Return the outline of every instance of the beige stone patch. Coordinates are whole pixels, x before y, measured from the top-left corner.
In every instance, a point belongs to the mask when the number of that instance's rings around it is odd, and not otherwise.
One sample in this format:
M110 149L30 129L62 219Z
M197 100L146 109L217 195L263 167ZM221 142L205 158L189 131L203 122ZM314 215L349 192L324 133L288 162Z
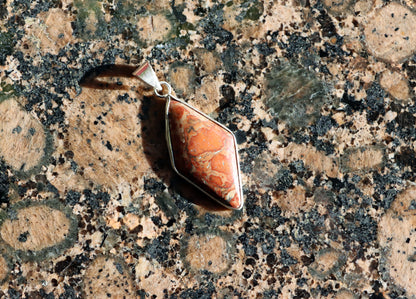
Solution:
M86 270L84 278L84 292L85 298L107 298L109 293L112 298L136 298L135 293L135 288L130 274L122 262L114 258L106 257L98 257L90 264Z
M196 90L195 94L195 98L189 102L192 106L207 114L210 114L216 111L219 107L219 101L221 97L219 89L221 84L219 81L208 77L203 79L200 86Z
M248 20L239 21L237 16L241 13L241 9L237 8L233 5L224 7L224 21L223 28L229 31L234 32L240 36L239 40L251 40L256 38L261 39L265 37L268 31L272 32L276 31L276 28L285 28L298 23L302 23L302 14L299 9L273 1L273 2L263 4L265 13L256 21Z
M399 100L404 100L409 99L410 96L410 92L408 82L400 73L387 70L387 71L383 72L380 79L380 84L384 90L385 90L391 95L395 98Z
M151 2L147 2L141 3L139 1L140 4L145 6L147 10L154 11L159 11L163 10L167 11L171 9L171 3L165 0L152 0ZM180 1L175 1L175 5L179 5L183 4L184 1L182 0L178 0ZM135 2L134 0L131 2Z
M254 182L259 189L263 189L264 191L273 190L276 183L276 177L279 170L283 167L280 165L276 165L273 161L273 156L266 152L264 152L259 155L256 158L253 162L254 162L252 175L250 176L250 180ZM263 191L258 190L261 192Z
M172 28L170 21L163 15L158 14L156 15L151 15L144 17L140 18L137 24L137 28L140 38L145 41L151 43L164 40L164 38L168 35Z
M375 56L384 60L391 62L396 63L401 61L413 53L416 49L416 17L410 9L398 3L393 2L376 11L369 21L365 26L364 32L369 51Z
M347 290L342 290L340 291L336 294L334 298L337 299L355 299L357 298L351 291Z
M229 261L230 257L227 248L227 242L222 237L214 235L206 234L208 235L195 235L190 238L187 245L186 254L185 260L188 262L192 270L197 271L203 270L207 270L213 273L220 273L226 270L229 265Z
M384 157L384 153L383 149L379 146L370 146L366 147L352 148L347 148L347 149L341 159L342 170L345 172L365 172L370 170L374 170L381 169L383 163Z
M368 124L367 119L366 113L361 113L350 116L345 115L344 119L345 123L350 122L352 125L335 128L334 126L327 134L335 139L335 144L337 144L337 151L341 153L348 150L348 147L353 147L357 148L362 147L370 147L376 144L382 144L384 140L388 134L386 134L386 126L375 123L371 125Z
M126 217L123 218L123 222L131 232L133 230L136 228L140 225L140 220L138 216L134 214L130 213L124 216Z
M74 19L71 17L62 10L58 8L54 8L49 10L45 21L46 28L45 37L40 39L42 44L53 53L56 54L58 53L60 49L73 40L72 34L73 30L72 29L71 22Z
M24 40L29 41L31 49L32 50L40 50L43 54L48 52L55 55L58 54L59 50L69 43L75 41L75 39L72 35L73 32L71 24L74 19L73 17L66 13L61 9L57 8L53 8L46 12L40 13L36 19L28 19L25 25L26 33Z
M88 14L86 18L85 19L85 32L86 32L91 35L94 35L98 26L98 19L96 13L93 9L92 9L88 11Z
M320 279L324 279L338 269L343 264L343 260L342 262L343 257L339 251L332 249L327 249L329 250L324 250L319 253L318 254L314 262L309 266L310 273Z
M174 275L154 261L149 261L144 257L140 257L135 268L136 278L139 282L140 289L144 289L148 294L157 296L157 298L163 298L165 294L165 290L169 291L176 288L178 286L179 282Z
M354 6L354 12L358 15L367 15L370 11L372 8L374 4L374 1L361 0L357 0Z
M44 129L40 122L31 115L23 110L15 99L10 99L0 103L0 155L3 156L4 160L16 170L21 171L27 171L38 165L44 155L44 151L46 143L46 139Z
M386 270L395 283L406 290L408 296L416 296L416 286L414 283L414 278L416 274L416 233L414 228L416 227L416 186L411 186L398 194L387 213L382 216L378 226L378 240L380 245L385 251L385 264Z
M70 221L64 213L58 210L42 205L36 205L18 210L16 219L9 219L5 220L0 229L1 238L10 246L17 250L28 250L37 251L57 244L65 240L69 232L70 226Z
M195 13L195 12L200 6L199 7L200 4L194 1L187 1L181 0L181 2L186 2L186 6L184 6L184 9L182 13L183 13L186 18L186 21L194 25L197 25L198 23L202 18L203 17ZM171 8L171 4L169 2L169 8ZM164 0L163 0L164 2L166 1Z
M386 270L395 283L404 288L409 296L416 296L416 286L414 283L414 278L416 274L416 235L414 228L416 225L416 215L408 216L396 215L391 211L382 217L378 227L378 238L380 246L388 250L386 265Z
M139 108L137 104L121 102L116 100L119 95L124 95L126 91L107 90L83 88L82 93L73 100L66 109L68 124L68 147L74 154L73 160L78 164L78 168L83 171L83 176L101 185L113 187L126 182L131 184L144 174L152 171L144 153L143 142L137 137L142 135L142 124L138 118Z
M71 167L71 163L64 163L66 164L61 164L54 167L50 165L49 167L51 171L47 171L47 177L51 184L55 186L62 195L67 191L71 189L82 191L83 190L90 187L90 180L82 176L78 173L75 173Z
M324 5L332 12L338 14L345 13L353 2L352 0L324 0Z
M260 24L258 29L256 33L256 37L260 37L265 36L265 33L269 31L272 32L276 31L276 27L277 28L283 27L284 28L294 24L299 24L303 22L303 16L301 10L297 7L292 7L284 4L280 4L273 1L270 8L265 7L265 11L267 11L263 24Z
M157 237L158 233L158 228L151 219L152 218L148 217L142 216L139 221L140 225L142 225L143 229L139 236L142 238L154 239Z
M225 30L233 32L241 32L247 34L249 30L251 34L254 30L254 28L250 28L250 26L243 26L247 24L247 21L237 21L236 18L241 11L241 9L240 9L234 5L230 5L232 6L224 6L223 11L224 11L223 16L224 22L222 26ZM247 27L246 30L242 31L242 27ZM258 26L251 26L256 28Z
M390 210L394 213L398 215L405 216L416 216L416 186L410 186L403 191L397 195L396 199L393 202L390 207Z
M301 261L301 256L305 254L304 252L297 244L293 243L287 249L287 253L293 258L299 262Z
M323 173L329 177L338 177L341 175L336 160L331 157L325 155L325 153L321 152L310 146L306 145L301 145L293 143L289 143L288 147L281 148L271 149L277 156L281 162L287 161L302 160L306 166L315 171L321 173Z
M2 281L6 278L8 274L10 269L9 268L5 259L3 256L0 256L0 281Z
M311 199L306 197L306 190L301 186L295 186L295 188L284 191L278 191L274 192L273 197L273 201L277 202L278 205L283 211L287 213L296 215L302 212L307 212L313 207L314 203Z
M370 171L366 176L363 176L361 181L358 184L358 186L363 194L367 196L372 197L374 194L376 186L374 183L373 178Z
M337 112L339 113L334 113L332 116L332 118L336 121L339 126L343 125L345 122L345 114L341 112Z
M170 68L169 72L169 76L170 82L175 91L182 93L182 96L186 97L187 96L193 94L194 90L195 81L195 74L194 67L188 64L184 64L182 65L177 65Z
M196 48L192 50L192 51L196 57L197 60L203 71L204 71L208 73L213 73L220 69L222 64L222 63L218 55L214 52L209 51L203 48Z

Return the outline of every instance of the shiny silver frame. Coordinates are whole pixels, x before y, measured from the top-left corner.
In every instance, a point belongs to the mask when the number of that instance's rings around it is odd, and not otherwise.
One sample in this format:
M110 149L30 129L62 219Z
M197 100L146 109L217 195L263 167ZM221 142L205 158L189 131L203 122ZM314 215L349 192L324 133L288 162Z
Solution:
M225 207L229 209L236 210L241 210L244 204L244 200L242 188L240 168L238 149L236 139L234 134L226 127L222 124L216 121L204 113L193 107L185 102L170 94L166 97L165 116L165 131L167 144L171 163L172 167L179 176L195 187L209 197ZM233 138L235 148L235 152L237 164L238 180L239 186L238 191L240 196L241 202L239 207L235 208L225 204L222 200L213 196L197 185L191 180L179 172L175 165L170 133L169 118L169 110L170 102L171 98L181 103L214 123L218 125L225 130L230 133Z

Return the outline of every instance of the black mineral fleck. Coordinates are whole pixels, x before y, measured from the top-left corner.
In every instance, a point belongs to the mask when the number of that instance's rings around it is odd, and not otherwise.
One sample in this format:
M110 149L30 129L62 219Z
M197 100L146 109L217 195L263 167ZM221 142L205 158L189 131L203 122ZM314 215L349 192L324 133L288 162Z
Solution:
M151 257L155 259L159 262L161 263L167 261L168 257L170 238L170 233L165 231L162 235L152 241L152 243L147 246L146 251Z
M18 238L18 241L23 243L26 242L29 235L29 232L27 231L22 233L21 233Z
M68 204L72 206L78 203L81 197L81 193L78 192L73 190L69 190L65 199Z
M215 288L212 282L210 281L209 281L206 286L201 286L200 288L196 289L188 289L184 291L180 294L180 298L183 299L209 299L213 297L215 292Z
M85 197L85 201L90 209L93 211L97 210L104 206L108 203L110 199L110 195L106 192L97 192L95 193L88 189L83 190L83 194Z
M12 54L14 50L15 42L16 44L15 37L12 33L8 32L0 32L0 65L4 65L4 64L6 60L7 56ZM0 9L0 15L1 13L1 7ZM2 6L0 3L0 7Z
M145 176L144 181L144 189L152 194L156 194L164 190L165 189L165 185L161 182L154 178L146 178Z
M298 34L299 33L295 33L291 35L290 36L287 45L283 45L286 51L286 57L291 58L295 57L300 54L303 54L309 50L311 46L311 42L308 37L304 37Z
M59 299L75 299L80 298L77 294L77 293L72 286L66 284L64 285L64 289L65 291L59 297Z
M9 201L8 192L9 194L9 178L7 173L7 169L3 161L0 160L0 203L8 203Z
M70 256L67 256L65 259L65 260L57 262L54 269L55 273L59 274L64 270L70 265L71 265L72 260Z
M10 287L8 290L8 298L13 299L18 299L22 298L20 293L14 289Z
M386 95L386 93L385 92L377 82L374 82L367 91L366 105L367 107L367 119L370 123L374 122L378 118L380 114L385 114L384 99Z
M330 16L327 14L325 10L321 10L319 16L318 15L316 19L320 24L322 29L322 35L325 37L332 37L336 35L336 29L332 21Z

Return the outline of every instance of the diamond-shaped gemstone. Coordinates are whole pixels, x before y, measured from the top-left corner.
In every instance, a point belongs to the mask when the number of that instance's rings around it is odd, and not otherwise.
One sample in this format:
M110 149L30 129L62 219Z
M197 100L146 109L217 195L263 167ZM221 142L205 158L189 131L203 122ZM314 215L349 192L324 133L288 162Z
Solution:
M167 111L167 139L170 150L170 156L172 164L177 173L203 191L216 201L229 208L236 209L240 209L243 204L243 199L240 178L237 147L234 136L230 131L201 112L185 103L178 100L172 97L167 103L166 113Z

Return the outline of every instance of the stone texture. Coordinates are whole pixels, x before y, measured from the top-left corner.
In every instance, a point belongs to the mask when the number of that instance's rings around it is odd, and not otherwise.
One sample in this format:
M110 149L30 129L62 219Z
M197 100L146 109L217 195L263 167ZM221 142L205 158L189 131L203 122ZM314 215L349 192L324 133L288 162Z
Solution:
M344 154L341 158L341 167L343 172L367 172L373 170L379 170L383 167L383 163L385 159L384 155L384 151L382 147L378 146L367 146L369 147L354 148L350 148L346 149Z
M26 172L31 170L40 164L45 154L46 138L43 127L39 121L23 109L15 99L10 99L0 102L0 153L4 159L14 170Z
M232 134L200 113L181 103L172 98L169 105L169 128L173 154L174 164L179 173L188 178L201 188L217 199L225 205L237 209L242 208L243 200L240 190L240 182L238 170L237 150Z
M180 278L169 271L166 271L164 267L154 260L150 261L144 257L140 257L136 266L135 267L135 272L137 280L140 281L139 286L141 289L145 290L147 294L149 294L153 296L162 297L167 293L170 293L180 285ZM182 281L187 280L186 276Z
M354 293L348 290L342 290L336 295L335 299L355 299L359 297L355 295L354 294Z
M124 90L105 91L107 90L97 91L88 87L83 89L82 93L74 99L66 109L70 126L68 132L67 142L70 150L75 153L73 159L84 173L90 180L97 181L108 186L113 186L124 181L132 181L150 170L150 166L143 151L143 145L136 141L136 136L141 134L142 128L136 117L140 110L133 102L135 94L130 94L131 104L116 100L125 95L129 98L129 94ZM79 113L80 107L84 112Z
M265 78L264 82L266 95L263 99L266 106L270 109L271 113L276 115L280 119L286 122L290 126L295 128L305 126L316 120L320 112L321 106L328 102L327 89L324 83L320 81L313 72L309 72L293 64L282 62L277 64Z
M285 214L289 215L302 213L310 211L314 203L311 198L306 198L306 191L304 187L300 186L295 186L294 188L286 191L280 191L274 192L272 200L277 203L277 204L282 210Z
M216 52L209 51L203 48L196 48L192 50L192 51L196 58L203 71L209 73L213 73L219 70L219 66L221 63L221 61Z
M67 44L76 40L73 36L73 30L71 24L72 21L74 21L74 17L66 13L63 9L55 8L47 12L43 12L36 18L28 19L25 25L25 29L27 33L23 40L24 48L24 52L29 54L32 56L42 53L44 54L49 53L57 55L62 48Z
M416 187L409 187L399 194L392 204L390 210L384 215L379 223L379 232L378 239L382 248L386 249L385 256L384 266L387 267L388 274L393 281L405 289L408 295L412 296L416 296L416 288L413 282L413 278L416 273L416 268L414 265L416 258L415 253L416 239L413 227L416 220L416 206L415 202L416 194Z
M188 263L192 271L198 272L205 270L218 274L224 272L229 266L229 258L230 256L227 241L218 235L204 234L199 236L193 236L188 240L187 245L185 259Z
M43 51L47 51L53 54L58 54L59 50L63 48L66 44L73 41L73 36L72 38L73 30L71 24L72 18L61 9L55 8L48 11L44 18L45 31L40 32L39 35L41 42L40 46Z
M111 257L100 256L96 258L85 271L84 284L84 292L85 298L136 298L135 293L135 288L129 272L125 267L122 261Z
M5 258L2 256L0 256L0 281L4 281L8 274L10 270Z
M152 15L141 17L138 21L137 26L140 38L149 43L154 43L163 40L171 32L172 26L169 20L165 16L157 14L158 15Z
M329 11L335 14L342 14L346 13L348 9L349 9L353 2L352 0L325 0L324 3L326 7L327 7Z
M16 250L33 251L38 251L58 244L65 240L70 233L71 223L67 216L61 211L42 205L37 205L19 209L15 219L8 219L3 222L0 229L0 235L3 241Z
M201 86L195 89L195 98L187 103L204 113L209 115L214 114L218 108L221 97L220 91L221 81L212 79L209 77L205 77L201 82Z
M195 88L195 70L193 66L189 64L177 63L172 65L170 69L168 74L169 81L175 91L185 97L190 95L194 92Z
M299 159L303 160L308 167L312 170L320 173L324 172L327 176L332 177L336 177L340 175L339 171L338 162L329 156L325 156L325 154L315 149L308 146L291 143L285 148L275 148L276 154L280 160L290 160L294 161Z
M371 53L378 58L391 62L396 63L401 61L412 54L416 49L416 17L412 11L406 7L398 3L394 2L376 10L373 17L367 23L364 31L368 48Z
M319 254L318 254L314 263L312 263L309 269L313 275L320 279L325 279L330 275L337 271L344 265L345 261L345 257L338 251L331 249L321 251Z
M382 73L380 80L380 84L390 95L396 99L401 100L406 100L410 98L410 92L408 82L401 74L397 72L386 71Z

